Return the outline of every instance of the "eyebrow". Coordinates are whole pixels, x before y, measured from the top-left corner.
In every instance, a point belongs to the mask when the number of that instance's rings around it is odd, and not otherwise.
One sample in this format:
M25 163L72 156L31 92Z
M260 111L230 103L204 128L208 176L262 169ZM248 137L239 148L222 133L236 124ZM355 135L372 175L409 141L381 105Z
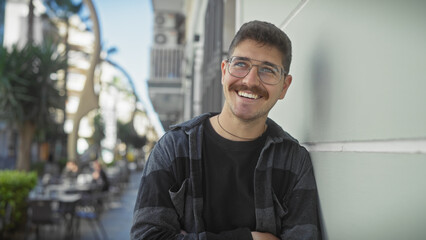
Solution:
M252 59L247 57L233 56L235 57L243 60L247 60L249 61L253 60L259 62L261 62L263 64L268 65L272 67L274 67L278 69L279 69L281 68L277 65L267 61L262 61L254 59Z

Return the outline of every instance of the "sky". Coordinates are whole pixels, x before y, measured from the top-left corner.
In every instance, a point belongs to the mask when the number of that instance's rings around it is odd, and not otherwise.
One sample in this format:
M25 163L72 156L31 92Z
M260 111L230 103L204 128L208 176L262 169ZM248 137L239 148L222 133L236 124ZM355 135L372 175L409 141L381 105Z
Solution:
M152 42L153 22L153 12L151 0L93 0L99 19L101 31L101 40L104 50L113 47L117 48L117 52L109 56L110 59L122 67L132 78L138 94L145 106L150 118L158 119L152 108L148 95L146 87L146 82L149 76L149 53ZM153 122L156 126L162 128L160 123Z

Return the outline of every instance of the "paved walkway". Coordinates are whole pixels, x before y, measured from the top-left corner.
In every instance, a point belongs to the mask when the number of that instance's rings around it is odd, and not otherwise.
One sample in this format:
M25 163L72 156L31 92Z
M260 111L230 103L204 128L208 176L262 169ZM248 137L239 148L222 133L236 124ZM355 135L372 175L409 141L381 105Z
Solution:
M101 216L101 221L106 231L109 240L128 239L131 237L129 235L132 222L133 212L134 206L136 199L141 176L142 172L133 170L131 174L129 183L117 200L119 201L112 201L109 207ZM85 221L80 222L80 238L76 239L85 240L91 240L96 239L89 224Z

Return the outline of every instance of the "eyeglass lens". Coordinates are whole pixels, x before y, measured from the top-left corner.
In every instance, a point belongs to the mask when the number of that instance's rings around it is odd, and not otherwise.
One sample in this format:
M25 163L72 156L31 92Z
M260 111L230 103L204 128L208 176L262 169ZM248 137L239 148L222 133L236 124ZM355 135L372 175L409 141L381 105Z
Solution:
M258 61L256 60L252 60L247 58L239 57L232 57L229 61L229 65L228 70L231 75L235 77L241 78L247 76L250 71L254 66L258 66L257 72L259 77L261 81L267 84L275 84L279 82L281 78L281 73L277 66L274 66L271 64L264 63L259 61L261 64L254 64L250 61Z

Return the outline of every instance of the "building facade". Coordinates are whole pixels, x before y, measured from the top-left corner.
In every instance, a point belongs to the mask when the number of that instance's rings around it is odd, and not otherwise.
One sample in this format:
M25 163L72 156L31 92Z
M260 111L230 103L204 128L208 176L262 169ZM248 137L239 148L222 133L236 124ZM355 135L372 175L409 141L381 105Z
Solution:
M184 22L184 17L182 13L183 7L183 1L168 0L153 0L152 3L154 13L153 40L150 57L150 72L148 82L148 89L150 98L153 106L159 117L164 129L167 130L169 126L183 120L184 99L183 82L184 55L183 48L185 27Z

